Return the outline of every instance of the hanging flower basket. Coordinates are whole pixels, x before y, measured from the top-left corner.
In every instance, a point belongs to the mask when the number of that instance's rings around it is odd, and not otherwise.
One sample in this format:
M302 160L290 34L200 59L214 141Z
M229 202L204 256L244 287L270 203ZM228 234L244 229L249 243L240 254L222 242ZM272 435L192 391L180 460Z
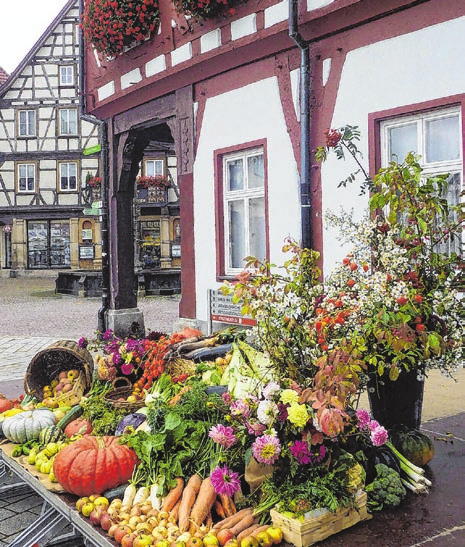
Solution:
M136 180L137 188L139 189L144 188L155 187L163 189L166 189L170 187L170 182L167 177L160 175L155 176L150 176L138 177Z
M182 14L198 19L208 20L235 14L235 7L242 3L241 0L174 0L173 2L177 13Z
M86 0L81 23L85 39L92 43L97 51L109 57L114 57L120 54L126 49L148 39L150 35L157 27L160 20L158 0Z
M87 185L90 190L91 198L92 198L92 202L99 201L100 201L101 197L101 185L102 181L101 177L92 177L87 181Z

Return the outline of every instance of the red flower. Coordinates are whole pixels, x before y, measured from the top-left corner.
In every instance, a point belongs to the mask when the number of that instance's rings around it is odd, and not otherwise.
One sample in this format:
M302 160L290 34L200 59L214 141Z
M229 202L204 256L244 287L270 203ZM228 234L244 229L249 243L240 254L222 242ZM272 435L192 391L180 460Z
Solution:
M417 294L416 296L415 294L415 301L419 303L422 302L423 299L421 295Z
M351 289L355 284L356 283L354 279L351 279L347 281L347 284Z

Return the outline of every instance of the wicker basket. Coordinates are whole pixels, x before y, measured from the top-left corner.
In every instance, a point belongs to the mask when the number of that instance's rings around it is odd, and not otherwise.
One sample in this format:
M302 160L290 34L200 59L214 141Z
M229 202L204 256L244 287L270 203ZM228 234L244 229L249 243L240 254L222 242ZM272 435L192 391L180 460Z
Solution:
M24 389L26 394L31 395L43 401L43 388L57 378L60 372L68 370L75 369L80 372L80 382L78 381L73 389L59 398L77 396L79 391L81 392L77 401L78 403L81 396L90 390L92 382L94 365L92 355L85 349L78 346L77 342L70 340L62 340L54 343L41 351L34 356L29 365L24 378Z
M143 399L132 402L117 400L120 399L125 399L133 393L134 387L128 379L124 377L118 377L112 382L113 388L106 394L104 398L107 403L109 403L116 408L127 410L131 412L135 411L143 407L145 403ZM123 382L124 386L116 387L119 382Z

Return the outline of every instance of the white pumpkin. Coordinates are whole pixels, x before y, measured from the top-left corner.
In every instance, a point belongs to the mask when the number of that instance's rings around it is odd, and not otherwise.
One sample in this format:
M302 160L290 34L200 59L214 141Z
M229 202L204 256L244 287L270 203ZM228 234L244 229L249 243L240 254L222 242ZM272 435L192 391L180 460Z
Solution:
M12 442L17 444L21 444L31 440L37 439L41 430L45 427L56 424L56 419L54 413L48 409L42 408L30 411L25 411L5 419L3 423L3 433L6 438Z

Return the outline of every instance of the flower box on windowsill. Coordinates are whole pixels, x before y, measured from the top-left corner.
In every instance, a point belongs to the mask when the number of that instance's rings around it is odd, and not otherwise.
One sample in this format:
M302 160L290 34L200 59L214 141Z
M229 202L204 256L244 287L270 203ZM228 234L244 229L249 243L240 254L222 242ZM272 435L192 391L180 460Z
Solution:
M366 492L362 491L356 494L355 499L358 510L350 508L342 508L333 513L326 509L317 509L306 514L306 518L303 522L285 516L274 510L270 511L273 524L281 529L283 533L283 539L287 542L299 547L308 547L363 520L367 520L373 518L367 512L366 502L367 498Z

